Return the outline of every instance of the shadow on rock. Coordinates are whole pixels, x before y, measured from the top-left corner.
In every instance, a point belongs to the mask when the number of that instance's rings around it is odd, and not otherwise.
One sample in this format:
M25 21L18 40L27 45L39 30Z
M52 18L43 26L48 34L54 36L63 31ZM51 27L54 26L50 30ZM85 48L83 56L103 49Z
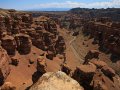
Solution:
M112 54L110 58L113 63L116 63L119 59L120 61L120 56L115 54Z
M37 71L32 75L32 79L33 83L36 83L38 80L43 74L43 73Z

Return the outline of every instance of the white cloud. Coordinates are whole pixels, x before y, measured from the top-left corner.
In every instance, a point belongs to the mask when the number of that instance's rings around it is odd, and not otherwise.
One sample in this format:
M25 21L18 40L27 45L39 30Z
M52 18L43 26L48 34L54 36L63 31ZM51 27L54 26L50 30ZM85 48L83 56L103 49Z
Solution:
M101 8L114 7L120 8L120 0L113 0L109 1L99 2L88 3L84 3L72 1L61 2L61 3L56 2L52 3L53 2L49 3L43 3L35 5L32 6L35 8L73 8L77 7L86 8Z

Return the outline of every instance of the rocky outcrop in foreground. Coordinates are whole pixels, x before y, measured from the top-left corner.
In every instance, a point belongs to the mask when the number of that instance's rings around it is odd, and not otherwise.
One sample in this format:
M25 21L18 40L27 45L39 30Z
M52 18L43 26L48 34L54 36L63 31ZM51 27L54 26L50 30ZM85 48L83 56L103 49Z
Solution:
M53 72L49 72L44 74L38 81L38 82L33 85L30 89L31 90L84 90L79 84L79 83L68 76L64 73L60 71L56 72L55 73Z

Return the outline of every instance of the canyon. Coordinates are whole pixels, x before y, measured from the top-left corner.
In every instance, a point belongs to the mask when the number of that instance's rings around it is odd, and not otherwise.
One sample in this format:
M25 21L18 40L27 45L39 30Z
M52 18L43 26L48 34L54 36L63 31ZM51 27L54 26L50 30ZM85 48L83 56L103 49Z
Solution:
M66 89L73 90L120 90L120 26L119 17L115 17L117 18L104 13L112 13L120 12L119 9L100 10L84 9L76 8L69 11L61 12L46 12L24 11L18 11L10 9L7 10L3 9L0 10L0 70L0 90L62 90ZM99 12L93 16L93 12ZM117 13L115 16L119 15Z

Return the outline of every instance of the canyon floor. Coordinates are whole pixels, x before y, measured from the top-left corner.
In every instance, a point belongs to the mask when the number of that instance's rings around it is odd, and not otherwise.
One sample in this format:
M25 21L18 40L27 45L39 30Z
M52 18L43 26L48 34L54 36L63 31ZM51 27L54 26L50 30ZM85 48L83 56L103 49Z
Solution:
M27 87L32 85L33 84L32 79L35 74L36 70L37 72L36 67L37 59L40 54L44 53L45 52L41 50L34 46L32 46L32 49L30 54L26 55L20 55L16 50L16 55L13 57L19 60L19 65L17 66L10 65L11 69L11 73L9 75L6 80L6 82L11 82L17 89L18 90L23 90L27 88ZM62 36L64 36L64 37L66 44L66 62L69 67L70 65L70 68L74 70L76 66L79 66L80 64L79 60L78 60L70 46L70 42L73 38L73 37L65 32L68 30L58 28L59 31ZM60 66L64 61L64 60L59 58L59 55L53 58L55 59L51 60L50 60L45 57L44 57L47 63L47 72L52 72L59 71L61 67ZM33 65L32 63L31 65L29 62L30 59L34 61Z

